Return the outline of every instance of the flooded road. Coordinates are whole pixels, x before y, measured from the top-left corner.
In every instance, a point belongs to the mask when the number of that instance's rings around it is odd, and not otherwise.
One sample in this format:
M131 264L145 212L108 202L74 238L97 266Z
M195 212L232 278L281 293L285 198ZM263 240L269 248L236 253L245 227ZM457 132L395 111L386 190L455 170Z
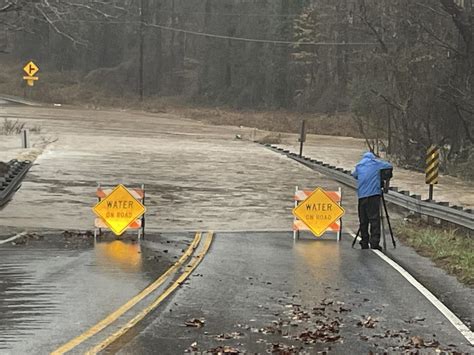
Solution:
M313 189L321 178L319 174L288 159L280 156L257 144L236 138L244 130L237 127L211 126L174 115L119 111L91 111L78 109L10 107L0 111L0 119L21 120L32 126L41 126L41 135L53 142L44 149L11 202L0 214L0 225L25 228L33 230L46 228L87 230L92 227L94 218L91 208L96 202L95 191L98 183L108 187L121 183L129 187L137 187L145 183L148 213L147 229L156 231L237 230L284 230L292 227L293 194L296 186ZM344 191L345 200L355 208L355 192ZM337 190L339 184L325 179L323 187ZM0 153L4 146L17 144L14 140L0 144Z
M181 251L189 242L190 237L186 234L169 236L152 236L146 241L140 244L132 240L111 240L94 243L93 239L78 243L72 240L81 236L50 235L39 240L29 240L26 245L4 245L0 247L0 352L13 354L26 353L48 353L72 337L82 332L142 290L160 275L174 262Z

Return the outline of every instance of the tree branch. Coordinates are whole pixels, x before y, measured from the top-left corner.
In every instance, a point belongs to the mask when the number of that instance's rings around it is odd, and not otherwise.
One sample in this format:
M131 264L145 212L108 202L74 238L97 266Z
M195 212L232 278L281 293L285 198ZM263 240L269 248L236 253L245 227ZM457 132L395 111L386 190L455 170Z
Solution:
M373 24L368 20L367 11L366 4L365 6L365 1L362 1L360 6L361 12L362 13L359 17L367 26L374 35L381 46L382 50L384 53L388 53L388 48L384 41L382 36L377 30Z
M15 4L11 2L8 2L7 4L0 8L0 13L5 13L10 11L14 11L15 9Z

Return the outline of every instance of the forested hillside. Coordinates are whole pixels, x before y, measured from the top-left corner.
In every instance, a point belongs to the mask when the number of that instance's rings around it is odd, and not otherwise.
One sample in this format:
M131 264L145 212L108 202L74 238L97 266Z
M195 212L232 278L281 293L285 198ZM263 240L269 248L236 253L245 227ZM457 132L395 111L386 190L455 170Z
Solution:
M445 170L455 165L466 171L474 160L474 100L472 87L474 56L472 0L170 0L120 0L106 1L78 0L65 1L29 0L0 0L0 59L35 60L41 64L42 72L76 73L79 82L116 95L161 96L182 96L202 102L239 108L276 109L280 108L316 113L351 112L362 131L372 138L376 135L383 139L388 150L403 163L422 167L422 152L431 144L442 145L445 156Z

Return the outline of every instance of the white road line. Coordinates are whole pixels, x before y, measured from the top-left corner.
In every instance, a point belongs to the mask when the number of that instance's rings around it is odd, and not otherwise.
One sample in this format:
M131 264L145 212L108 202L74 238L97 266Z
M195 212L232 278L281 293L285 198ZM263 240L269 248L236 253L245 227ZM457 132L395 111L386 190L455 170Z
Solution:
M23 232L21 233L16 235L12 237L5 240L2 240L0 241L0 245L8 243L13 241L17 239L26 235L27 233L28 232Z
M397 271L413 286L441 312L453 325L468 341L472 345L474 345L474 334L459 318L438 299L427 289L410 274L406 270L384 254L380 251L376 250L371 250L376 254L383 260L391 266ZM353 232L349 232L354 239L356 236Z

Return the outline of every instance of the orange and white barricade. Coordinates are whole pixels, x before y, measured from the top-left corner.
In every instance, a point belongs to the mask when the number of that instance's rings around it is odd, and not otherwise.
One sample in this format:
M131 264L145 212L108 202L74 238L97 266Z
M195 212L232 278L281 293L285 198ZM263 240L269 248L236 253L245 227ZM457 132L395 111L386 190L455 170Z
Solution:
M138 232L138 237L145 237L145 213L141 218L134 221L128 226L128 229L137 230ZM132 196L137 200L141 202L144 207L145 205L145 186L141 184L141 188L128 189ZM113 190L112 188L103 189L99 183L96 192L96 196L99 202L105 198L110 195ZM97 230L101 236L102 232L102 229L107 229L109 228L102 218L97 217L94 223L95 227L94 236L97 236Z
M308 190L300 190L297 186L295 190L294 201L294 206L295 208L302 202L306 200L313 192ZM300 231L311 231L303 222L294 217L293 226L293 235L294 239L299 238ZM342 229L342 218L333 223L328 227L327 231L336 232L337 234L337 241L341 241ZM342 190L339 186L338 191L324 191L333 201L342 206Z

